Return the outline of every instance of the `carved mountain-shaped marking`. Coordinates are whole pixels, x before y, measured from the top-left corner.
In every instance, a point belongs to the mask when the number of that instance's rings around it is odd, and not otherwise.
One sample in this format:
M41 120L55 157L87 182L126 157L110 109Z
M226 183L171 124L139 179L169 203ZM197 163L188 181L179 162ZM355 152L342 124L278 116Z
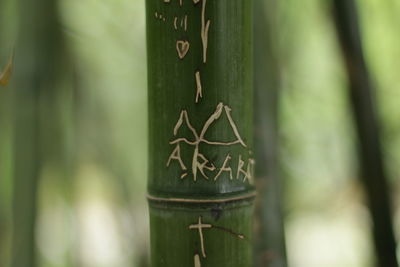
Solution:
M185 133L191 133L191 136L192 134L194 140L192 141L191 142L190 138L181 138L187 143L193 145L195 145L199 138L197 133L196 131L190 122L188 115L186 110L183 110L181 113L179 118L174 128L174 136L177 136L179 131L183 131ZM183 129L180 128L182 127Z
M184 58L189 50L190 46L190 43L187 41L178 40L176 44L176 48L178 53L179 58L182 59Z

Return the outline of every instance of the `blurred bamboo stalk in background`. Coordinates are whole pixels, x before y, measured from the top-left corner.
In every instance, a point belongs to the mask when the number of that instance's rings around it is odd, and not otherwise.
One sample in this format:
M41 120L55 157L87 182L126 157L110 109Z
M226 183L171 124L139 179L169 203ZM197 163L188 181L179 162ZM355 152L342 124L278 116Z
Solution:
M9 85L13 70L12 49L13 44L12 35L10 29L15 24L13 4L12 0L0 0L0 266L9 266L10 255L11 223L12 225L11 216L12 180L12 122L11 124L12 116L11 112L12 106L11 100L12 90Z
M256 202L255 233L255 266L260 267L266 266L271 267L287 267L284 229L283 224L281 179L279 168L278 108L279 102L280 79L279 52L277 47L276 28L277 1L254 0L254 74L255 96L255 140L256 166L255 171L257 194Z
M11 171L12 167L12 145L11 147L12 139L11 114L11 104L10 99L11 91L9 87L0 87L0 266L6 266L9 259L9 246L11 226L11 205L12 177Z
M14 157L13 162L14 168L13 177L13 217L12 254L11 267L36 267L38 262L36 255L36 222L38 211L38 195L39 179L42 173L45 162L61 160L62 154L62 121L60 117L61 101L59 80L69 62L63 55L64 46L58 12L58 2L51 0L20 0L18 7L18 29L15 53L15 72L11 83L14 93L13 99L14 133Z
M359 24L358 13L356 3L352 0L333 0L333 13L336 27L341 46L348 78L349 88L349 96L352 107L356 129L359 141L359 161L361 180L365 188L367 201L371 215L373 227L373 236L377 260L377 266L382 267L398 267L396 256L396 243L393 228L391 204L387 175L385 170L382 152L380 129L380 122L376 107L375 91L364 56Z
M9 266L10 256L10 245L12 224L11 215L12 181L12 140L13 136L12 129L12 116L11 112L12 106L11 98L12 90L9 85L12 75L13 68L12 51L12 47L13 43L12 36L10 29L15 24L13 4L10 0L0 0L0 266Z

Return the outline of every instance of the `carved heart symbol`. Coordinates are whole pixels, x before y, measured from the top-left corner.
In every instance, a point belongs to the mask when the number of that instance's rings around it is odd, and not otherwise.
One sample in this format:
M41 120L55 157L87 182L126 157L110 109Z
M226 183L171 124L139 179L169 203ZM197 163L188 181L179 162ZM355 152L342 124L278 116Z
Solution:
M201 0L193 0L194 4L196 4Z
M176 46L176 47L178 54L179 58L182 59L184 58L189 50L190 46L190 43L187 41L177 41Z

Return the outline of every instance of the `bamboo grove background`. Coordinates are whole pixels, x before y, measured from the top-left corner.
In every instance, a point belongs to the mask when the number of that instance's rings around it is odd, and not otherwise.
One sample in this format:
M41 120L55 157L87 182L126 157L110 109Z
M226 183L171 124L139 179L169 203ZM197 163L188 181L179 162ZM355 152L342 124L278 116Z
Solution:
M145 197L147 169L147 97L144 1L110 0L39 0L0 0L0 70L14 53L14 72L8 87L0 86L0 266L65 267L148 266L148 217ZM256 250L272 249L276 253L264 253L262 258L273 266L284 266L285 250L289 266L337 266L362 267L377 266L372 231L372 219L368 212L366 195L358 167L358 139L360 126L354 126L352 101L349 96L349 78L342 52L353 48L341 24L335 24L335 18L345 22L348 8L334 7L331 1L305 0L270 0L262 3L254 14L256 32L261 37L255 47L255 85L266 88L260 94L263 100L257 107L261 114L256 130L268 136L266 144L261 145L261 158L267 162L256 170L261 179L256 183L268 194L260 201L270 208L263 216L270 230L259 235L272 237L258 239ZM400 236L400 123L400 93L398 60L400 56L400 3L395 0L358 0L357 4L365 61L369 71L368 79L373 85L372 97L381 129L382 159L393 209L392 213L395 236ZM284 222L285 241L273 234L282 230L281 214ZM274 188L281 188L283 194L274 195Z

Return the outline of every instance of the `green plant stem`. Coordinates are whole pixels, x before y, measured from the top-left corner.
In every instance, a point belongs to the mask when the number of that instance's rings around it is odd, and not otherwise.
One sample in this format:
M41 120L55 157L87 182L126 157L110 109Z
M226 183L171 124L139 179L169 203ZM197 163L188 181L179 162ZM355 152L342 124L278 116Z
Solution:
M376 108L374 87L372 83L364 57L358 19L358 15L356 3L352 0L333 0L333 7L335 23L339 38L343 54L349 82L349 96L353 111L356 129L359 141L359 155L361 176L361 180L365 188L368 203L373 223L373 236L377 259L378 261L377 266L384 267L398 267L398 263L396 257L396 243L393 229L390 198L390 191L387 184L387 177L383 162L380 132L379 119L377 115Z
M255 115L255 141L257 145L255 150L257 163L255 171L257 190L255 225L255 266L283 267L287 265L282 211L281 194L281 184L279 172L278 147L279 142L278 133L278 109L280 84L279 53L276 42L276 17L277 5L276 1L271 1L255 0L254 11L254 55Z
M147 2L147 38L148 60L150 167L148 185L150 212L151 240L151 258L153 267L186 266L252 266L252 224L254 189L253 173L254 169L253 151L252 48L252 1L232 0L211 1L203 0L152 0Z
M36 254L36 237L35 233L37 212L37 194L40 176L46 159L54 160L59 157L59 141L60 121L57 117L59 105L57 98L59 74L66 64L66 60L59 56L62 50L61 35L61 29L58 19L57 1L47 0L19 0L19 22L18 33L15 50L15 69L10 85L14 91L14 173L13 208L12 258L11 267L33 267L37 265Z

